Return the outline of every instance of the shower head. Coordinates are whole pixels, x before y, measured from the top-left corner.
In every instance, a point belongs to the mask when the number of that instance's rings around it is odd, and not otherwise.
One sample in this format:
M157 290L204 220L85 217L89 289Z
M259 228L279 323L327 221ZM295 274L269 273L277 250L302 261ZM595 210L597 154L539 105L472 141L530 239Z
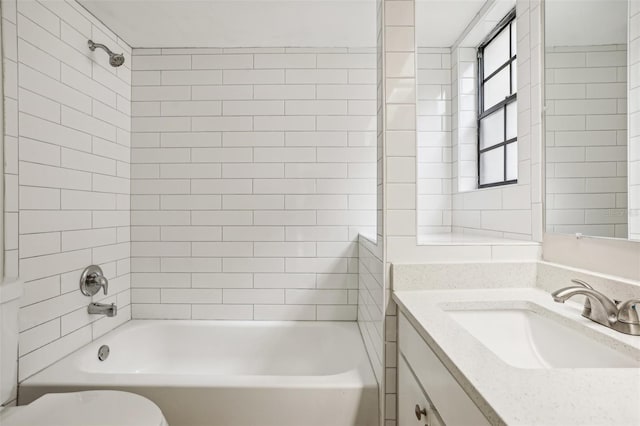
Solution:
M91 40L88 40L88 46L91 51L95 51L96 48L100 48L106 51L109 56L109 64L114 67L118 67L122 65L125 61L124 54L115 54L108 48L104 44L95 43Z

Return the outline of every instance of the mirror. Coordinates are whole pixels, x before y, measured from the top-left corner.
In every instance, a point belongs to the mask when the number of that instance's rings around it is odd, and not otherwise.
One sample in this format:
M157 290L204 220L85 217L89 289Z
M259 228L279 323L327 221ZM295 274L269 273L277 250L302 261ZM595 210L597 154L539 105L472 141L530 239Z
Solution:
M638 180L638 174L629 173L629 159L633 160L632 143L640 151L640 138L629 137L629 116L638 121L638 114L628 115L628 108L638 109L638 101L629 96L628 69L629 47L638 49L638 43L627 41L640 30L628 31L628 23L638 25L639 20L629 20L629 2L625 0L546 0L545 5L545 173L546 180L545 223L547 232L577 234L603 237L640 239L640 231L632 221L639 208L629 189L635 184L628 177ZM631 124L632 129L639 126Z

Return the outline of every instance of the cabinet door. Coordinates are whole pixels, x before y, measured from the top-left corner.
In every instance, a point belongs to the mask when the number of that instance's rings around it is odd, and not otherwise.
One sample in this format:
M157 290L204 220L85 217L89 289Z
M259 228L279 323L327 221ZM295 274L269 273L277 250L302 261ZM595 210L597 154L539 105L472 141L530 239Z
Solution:
M430 403L405 360L401 355L398 360L398 426L443 426ZM420 419L417 418L416 411L416 405L419 406L418 411L425 410L420 415Z

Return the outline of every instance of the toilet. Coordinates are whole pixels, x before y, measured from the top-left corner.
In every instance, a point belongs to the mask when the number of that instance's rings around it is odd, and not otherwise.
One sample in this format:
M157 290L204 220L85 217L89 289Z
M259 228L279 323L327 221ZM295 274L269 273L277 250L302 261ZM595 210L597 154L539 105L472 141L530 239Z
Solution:
M157 404L139 395L120 391L96 390L79 392L47 394L25 406L9 407L0 406L0 425L7 426L169 426ZM16 400L17 390L18 317L19 301L22 291L22 284L18 281L0 284L0 405Z

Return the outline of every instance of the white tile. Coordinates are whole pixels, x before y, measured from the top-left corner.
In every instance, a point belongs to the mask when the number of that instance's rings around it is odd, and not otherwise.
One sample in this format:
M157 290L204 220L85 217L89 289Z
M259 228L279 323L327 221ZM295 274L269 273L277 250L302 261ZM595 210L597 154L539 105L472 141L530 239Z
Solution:
M63 251L68 251L110 244L114 244L116 241L116 233L114 228L105 228L103 229L98 229L74 231L66 231L62 233L61 246Z
M169 273L166 272L162 273L131 273L131 280L132 288L185 288L190 286L190 277L188 273Z
M249 69L253 67L253 55L228 55L193 55L192 60L192 69L205 69L209 70L216 69Z
M227 85L230 84L281 84L285 82L284 70L223 70L223 83Z
M334 321L352 321L356 320L357 316L357 306L353 305L318 305L317 308L317 320L321 321L325 321L329 320Z
M217 195L162 195L160 199L160 208L163 210L215 210L221 208L221 197Z
M139 304L137 303L132 305L132 319L191 319L191 305L187 304Z
M192 242L192 255L198 257L251 257L253 253L253 244L250 242Z
M254 280L254 288L314 288L316 284L316 274L264 274L260 273L255 275Z
M306 70L286 69L286 84L333 84L348 83L348 72L345 70Z
M286 289L286 298L287 304L319 304L317 305L326 304L347 304L347 292L344 290L317 290L295 289Z
M218 101L162 101L160 107L160 115L167 117L176 116L216 116L222 114L222 104Z
M257 69L263 68L282 69L309 68L316 68L316 55L310 54L256 54L254 57L254 62L253 67Z
M193 273L202 272L220 272L222 267L221 259L217 258L195 258L191 257L181 258L177 257L173 258L161 258L161 269L166 272L189 272ZM236 271L240 273L244 271Z
M53 233L44 233L21 235L20 238L20 257L25 258L55 253L59 252L61 247L60 240L60 234L58 231Z
M252 99L253 89L261 86L253 86L246 84L240 84L236 85L219 85L197 86L191 87L192 99L195 100L229 100Z
M191 93L190 87L186 86L137 86L132 88L132 98L137 101L177 101L190 99Z
M253 87L253 97L256 99L264 99L269 100L284 99L288 100L293 99L314 99L316 95L316 87L312 85L258 85Z
M254 320L294 320L298 321L303 320L316 320L316 307L312 305L256 305L254 308Z
M190 85L207 85L222 84L222 71L204 70L193 70L177 71L161 71L158 75L158 86L161 80L163 85L189 86ZM156 73L159 71L151 71Z
M194 304L221 303L222 299L222 290L218 289L161 289L161 303L185 303Z
M143 70L168 70L191 69L191 57L187 55L169 55L165 56L137 55L133 55L132 60L132 69L136 71Z
M196 131L245 131L252 130L252 121L251 117L233 117L195 117L191 119L191 130Z
M192 315L193 319L220 320L249 320L253 319L253 305L225 305L221 304L215 305L199 305L192 305Z
M223 300L225 304L284 304L285 295L284 294L284 290L280 289L223 289Z
M46 232L90 228L91 226L91 211L71 211L35 210L31 211L28 210L20 212L20 234Z
M91 136L87 134L65 127L31 116L24 114L20 114L19 122L19 126L20 135L29 138L65 147L76 149L87 152L91 152Z
M90 250L81 250L77 251L48 255L20 260L20 278L26 281L37 279L85 267L91 263L91 254ZM42 315L48 315L46 312ZM64 309L63 305L60 309ZM33 320L37 323L40 322Z
M192 288L253 288L253 275L249 273L194 273L192 276Z
M258 257L273 257L277 256L288 257L314 257L316 254L316 247L315 243L309 242L254 242L253 256Z

